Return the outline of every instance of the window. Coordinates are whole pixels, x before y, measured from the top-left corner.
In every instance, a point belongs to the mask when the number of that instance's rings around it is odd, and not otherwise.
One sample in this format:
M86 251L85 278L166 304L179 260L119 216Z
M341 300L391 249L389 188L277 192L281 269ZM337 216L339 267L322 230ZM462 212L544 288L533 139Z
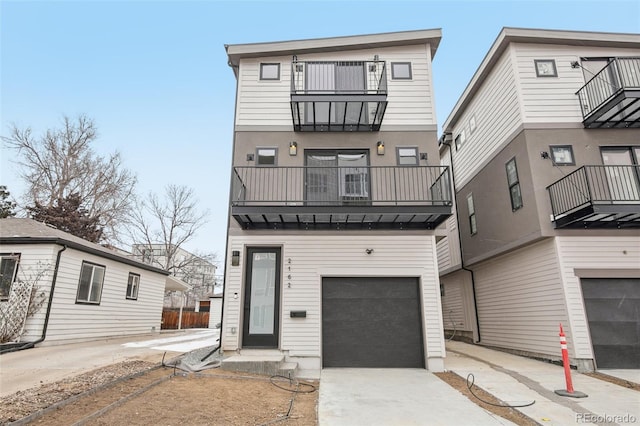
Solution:
M456 137L454 141L456 149L457 152L461 147L464 142L465 138L465 133L463 129Z
M470 230L471 235L475 235L477 232L477 227L475 211L473 198L473 194L471 192L467 197L468 216L469 220Z
M470 119L469 122L469 127L470 135L475 131L476 127L476 119L474 114Z
M554 165L575 165L575 162L571 145L557 145L555 146L550 146L551 158Z
M404 79L408 80L412 79L411 62L392 62L391 65L392 79L396 80L400 79Z
M138 296L138 293L140 277L138 274L130 273L129 272L127 287L126 299L137 300Z
M275 166L276 164L277 148L258 148L256 158L257 156L257 166Z
M20 256L17 254L2 254L0 257L0 300L8 300L11 288L16 276Z
M87 262L83 262L80 277L76 301L78 303L83 303L100 304L101 294L105 272L105 267Z
M512 210L513 211L520 209L523 205L517 169L516 161L514 156L510 161L506 163L506 168L507 178L510 194Z
M397 164L402 165L413 166L418 165L418 155L417 148L403 148L397 147Z
M546 59L544 60L534 60L535 68L537 77L557 77L557 72L556 67L555 60L551 59Z
M260 63L260 80L280 80L280 63Z

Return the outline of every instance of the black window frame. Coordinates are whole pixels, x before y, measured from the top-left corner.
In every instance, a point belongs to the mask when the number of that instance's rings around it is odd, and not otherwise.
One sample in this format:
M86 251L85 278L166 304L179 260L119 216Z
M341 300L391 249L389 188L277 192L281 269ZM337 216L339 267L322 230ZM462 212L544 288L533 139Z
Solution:
M419 164L419 156L418 147L412 146L405 146L403 147L396 147L396 155L397 165L400 166L405 167L418 166ZM401 150L409 150L409 149L413 150L415 155L413 156L401 156L400 153ZM415 158L415 162L414 162L410 164L405 164L401 162L401 158L413 158L411 157Z
M278 149L277 147L257 147L256 149L255 162L256 166L263 167L277 167ZM274 154L273 158L274 158L273 164L267 163L261 163L260 160L261 156L260 155L260 151L262 150L273 150Z
M512 211L520 210L523 206L523 202L521 189L519 180L519 176L517 166L516 157L512 157L505 165L506 172ZM513 168L515 175L515 179L513 182L510 175L509 165L513 162Z
M262 81L279 81L280 79L280 63L260 63L259 75L259 79ZM277 77L265 77L264 74L264 67L267 66L276 66L277 68Z
M140 284L140 278L141 278L140 274L129 272L128 276L126 294L126 299L129 300L138 300L138 296ZM135 285L135 287L131 285L131 278L133 277L137 277L137 282ZM130 288L135 288L135 294L130 294Z
M412 63L410 62L391 62L391 74L392 80L412 80ZM408 69L408 77L404 77L398 76L396 75L395 66L397 65L406 65Z
M81 266L76 297L76 304L100 305L101 301L102 292L104 287L104 283L106 275L106 265L103 265L88 261L83 261ZM102 279L100 283L100 288L97 301L90 301L91 291L92 288L90 284L88 291L88 295L87 300L79 300L82 281L82 277L85 266L89 266L93 268L102 268L103 272ZM93 272L91 276L93 279ZM89 283L92 284L93 280Z
M466 136L464 130L463 130L455 137L454 142L454 144L457 152L458 151L459 151L463 145L464 144L465 136Z
M575 165L575 157L573 152L572 145L549 145L550 152L550 156L553 164L557 166L571 166ZM569 149L571 156L571 161L569 162L562 161L558 162L555 157L554 152L557 149Z
M0 301L8 301L11 293L11 289L16 280L17 274L19 268L21 253L0 253L0 273L2 272L1 266L2 262L5 258L11 258L15 259L15 263L13 272L9 282L7 288L6 296L4 296L0 293ZM2 282L4 277L0 274L0 291L1 291Z
M477 234L477 219L475 211L475 205L473 197L473 193L469 193L466 198L467 198L467 203L468 217L470 233L472 236Z

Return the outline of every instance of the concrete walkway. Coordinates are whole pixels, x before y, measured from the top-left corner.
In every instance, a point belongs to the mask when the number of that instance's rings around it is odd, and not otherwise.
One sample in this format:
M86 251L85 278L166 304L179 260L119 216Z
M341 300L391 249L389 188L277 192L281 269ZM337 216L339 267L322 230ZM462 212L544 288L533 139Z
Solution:
M109 339L62 345L38 347L0 355L0 397L45 383L49 383L112 364L128 360L142 360L159 363L166 351L166 360L197 348L214 345L219 337L219 329L190 329L177 332Z

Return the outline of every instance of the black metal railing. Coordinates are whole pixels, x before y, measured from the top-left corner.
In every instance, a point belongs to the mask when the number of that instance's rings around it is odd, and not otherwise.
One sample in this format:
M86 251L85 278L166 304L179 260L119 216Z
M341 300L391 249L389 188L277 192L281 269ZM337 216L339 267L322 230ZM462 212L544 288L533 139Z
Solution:
M386 65L385 61L303 61L293 60L291 72L291 93L300 95L311 94L387 94Z
M583 117L586 118L609 100L625 90L640 89L640 58L615 58L599 72L592 77L576 94L579 99Z
M452 202L449 173L449 168L442 166L376 166L354 167L234 167L231 202L233 206L281 206L289 208L296 206L427 206L450 206Z
M563 216L576 211L584 207L598 205L615 205L636 204L640 203L640 166L636 165L622 166L606 166L593 165L589 166L583 166L547 187L549 193L554 221Z

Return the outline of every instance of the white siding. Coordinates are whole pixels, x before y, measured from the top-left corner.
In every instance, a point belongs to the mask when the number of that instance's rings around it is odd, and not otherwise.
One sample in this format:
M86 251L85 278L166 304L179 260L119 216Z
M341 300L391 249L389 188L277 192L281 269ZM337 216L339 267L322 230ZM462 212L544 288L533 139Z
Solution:
M428 45L412 45L410 46L314 54L298 55L298 61L317 60L373 60L374 55L378 55L380 60L387 61L388 105L383 121L382 131L388 125L414 125L437 124L433 96L433 87L430 49ZM238 97L236 107L236 126L292 126L290 99L291 81L291 57L278 56L246 59L241 60L238 78ZM390 62L412 62L412 80L391 80ZM260 63L280 63L280 81L263 81L259 79Z
M467 319L465 303L465 293L464 282L459 279L448 279L440 278L444 287L444 295L442 299L443 318L444 328L448 330L471 331L470 323Z
M455 191L452 191L453 200L452 209L452 214L438 229L444 229L444 238L438 241L436 245L437 249L438 267L440 274L444 273L453 268L460 267L462 262L460 250L458 230L457 228ZM441 158L440 165L443 166L451 167L451 160L446 150Z
M635 270L640 269L640 237L591 236L578 236L574 237L556 237L557 250L560 259L561 273L564 284L565 292L575 347L578 358L593 358L593 356L584 306L580 282L580 278L576 275L576 270L605 270L600 278L608 278L606 271Z
M283 266L280 349L292 356L307 357L321 357L321 279L325 276L411 276L420 278L423 301L425 341L427 359L444 357L444 348L438 275L437 270L434 237L425 235L382 236L378 235L361 236L295 235L273 235L263 236L231 236L228 251L238 250L242 253L240 266L226 265L227 276L225 284L224 329L222 333L223 350L235 350L240 347L242 304L243 273L245 266L244 254L246 246L281 246ZM303 320L289 318L289 310L306 310L308 316ZM367 248L375 249L371 256L364 253Z
M558 260L553 239L547 239L489 261L485 262L475 268L476 291L481 340L484 345L501 347L559 357L559 322L567 325L566 329L569 352L573 356L574 347L571 343L572 335L569 324Z
M208 328L214 329L219 322L220 324L222 317L222 298L210 298L210 304L209 323Z
M90 339L146 333L160 330L162 304L166 277L161 274L126 265L72 249L67 249L62 254L54 294L45 343ZM76 304L76 297L82 261L86 261L105 266L105 274L100 305ZM21 268L35 265L38 261L47 263L53 272L57 252L62 247L55 245L28 245L26 246L12 246L14 251L21 250ZM32 341L41 337L47 305L45 303L38 313L27 321L23 341ZM126 290L129 271L140 275L140 286L137 300L126 300ZM43 286L48 301L51 278Z
M456 189L460 189L471 179L481 166L490 160L498 149L503 146L522 123L521 114L510 51L506 50L496 64L493 69L453 128L453 136L454 140L463 130L466 137L460 149L456 150L454 142L453 150L454 166L456 176ZM471 131L470 121L475 121L475 130Z
M582 115L576 92L586 83L582 68L571 68L571 63L575 61L580 62L580 57L595 57L640 56L640 49L620 49L574 46L545 45L539 44L520 43L512 45L515 55L515 62L516 72L523 111L523 122L528 123L559 123L582 122ZM534 64L535 59L551 59L555 60L558 77L537 77Z

